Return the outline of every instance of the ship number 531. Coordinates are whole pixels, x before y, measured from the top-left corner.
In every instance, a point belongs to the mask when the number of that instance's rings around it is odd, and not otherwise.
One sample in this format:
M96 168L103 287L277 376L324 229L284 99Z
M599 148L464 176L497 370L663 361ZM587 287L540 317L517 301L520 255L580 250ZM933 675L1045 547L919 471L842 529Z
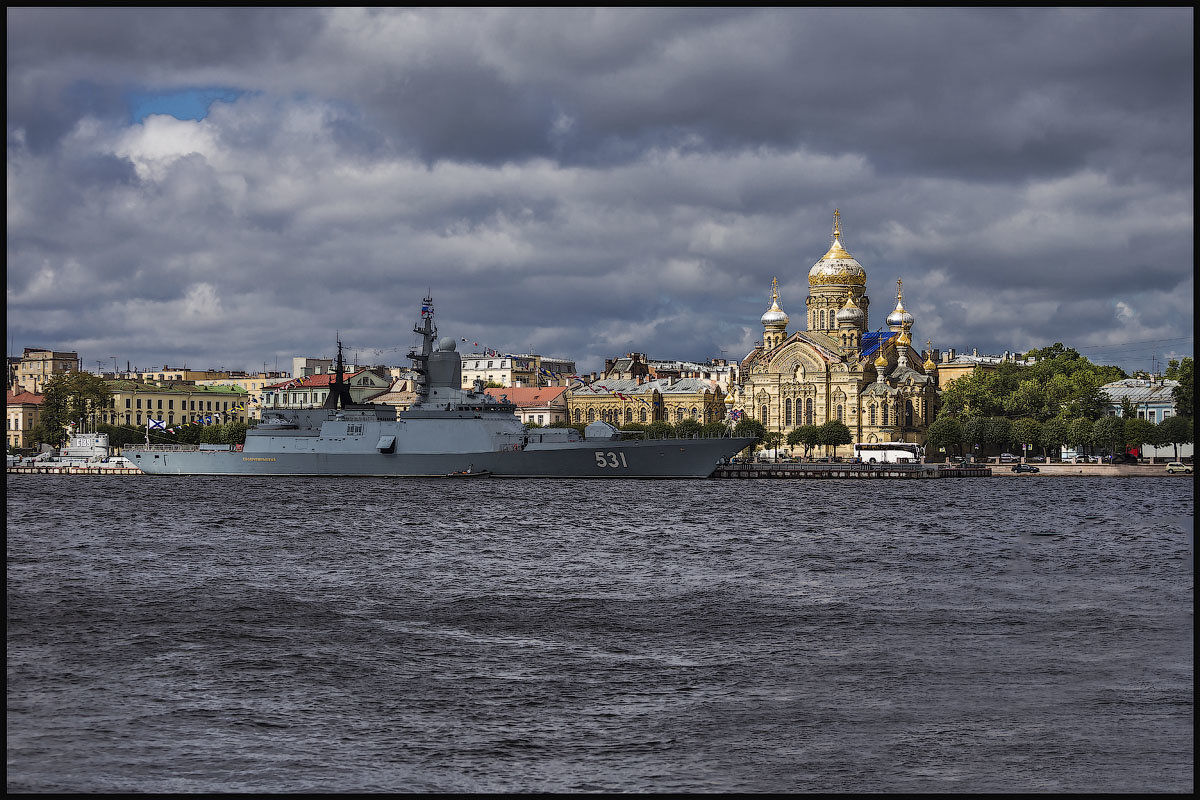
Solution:
M607 467L611 468L624 467L628 467L624 452L619 453L610 451L606 453L602 451L595 451L594 455L596 460L597 466L603 468Z

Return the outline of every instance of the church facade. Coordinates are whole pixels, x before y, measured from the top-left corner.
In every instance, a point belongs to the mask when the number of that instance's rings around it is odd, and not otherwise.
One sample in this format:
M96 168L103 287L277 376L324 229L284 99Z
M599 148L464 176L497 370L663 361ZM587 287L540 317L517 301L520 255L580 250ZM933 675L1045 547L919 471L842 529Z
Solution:
M930 348L923 358L910 344L914 319L903 307L902 282L898 280L897 305L886 319L887 330L871 331L868 314L870 300L866 291L866 270L843 246L839 212L835 210L831 248L810 268L803 329L790 331L791 319L781 306L777 281L773 281L771 304L760 320L764 328L763 340L741 361L741 383L732 389L726 402L735 418L751 417L762 421L768 430L787 433L802 425L820 425L836 419L847 425L855 442L924 442L926 429L935 417L937 397L937 368Z

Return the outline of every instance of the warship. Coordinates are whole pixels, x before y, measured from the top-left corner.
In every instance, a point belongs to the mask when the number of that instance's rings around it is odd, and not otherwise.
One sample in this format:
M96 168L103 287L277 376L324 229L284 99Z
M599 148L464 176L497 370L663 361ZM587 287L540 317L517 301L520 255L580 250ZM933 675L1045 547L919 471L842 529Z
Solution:
M416 401L400 414L393 406L355 402L343 380L343 363L340 344L330 393L319 409L265 409L260 423L247 431L244 445L131 445L122 454L145 473L159 475L333 476L597 478L707 478L719 463L753 444L755 439L742 437L652 438L624 433L602 420L588 424L582 434L575 428L524 428L513 403L487 395L478 381L470 391L461 388L462 361L453 338L438 339L431 296L425 296L416 332L421 338L421 348L408 353L416 377Z

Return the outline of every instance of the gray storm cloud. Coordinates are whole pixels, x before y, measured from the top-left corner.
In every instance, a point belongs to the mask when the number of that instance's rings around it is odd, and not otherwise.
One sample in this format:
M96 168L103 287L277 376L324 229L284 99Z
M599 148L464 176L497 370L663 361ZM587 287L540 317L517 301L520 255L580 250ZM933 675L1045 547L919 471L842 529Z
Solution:
M873 315L894 301L895 279L903 276L919 342L996 351L1060 342L1095 347L1152 340L1153 346L1121 354L1131 359L1191 350L1193 274L1193 12L1189 9L783 10L25 9L7 11L8 331L11 345L78 349L85 359L257 368L277 357L330 352L335 329L360 350L399 363L419 296L433 289L443 331L501 348L571 357L590 370L618 351L637 349L659 357L743 356L756 337L773 275L792 318L801 319L808 267L826 251L832 208L842 209L848 247L868 270ZM235 102L216 102L203 120L130 116L129 95L217 86L243 92Z

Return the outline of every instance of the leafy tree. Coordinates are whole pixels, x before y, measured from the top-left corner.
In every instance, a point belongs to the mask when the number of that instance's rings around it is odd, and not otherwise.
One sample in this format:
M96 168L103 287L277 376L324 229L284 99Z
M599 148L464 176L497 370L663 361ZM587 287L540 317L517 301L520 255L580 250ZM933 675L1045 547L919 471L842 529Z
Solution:
M670 423L662 421L656 421L648 424L646 429L649 438L668 438L674 436L675 432L674 428Z
M939 415L929 427L926 432L926 443L928 447L944 449L947 453L951 453L951 447L956 448L959 455L961 454L964 437L963 429L958 419L949 416Z
M735 437L748 437L756 439L756 444L763 441L766 433L766 429L763 423L756 419L749 417L745 417L734 426L733 433Z
M839 445L853 444L853 437L848 427L843 423L835 419L827 422L819 427L821 444L833 447L835 456Z
M784 434L779 431L767 431L763 437L763 448L767 450L777 451L783 440Z
M710 422L703 425L701 431L701 435L705 437L720 437L728 435L729 431L729 426L723 422Z
M1159 438L1158 426L1149 421L1135 416L1130 417L1126 416L1124 420L1124 448L1141 448L1146 444L1154 445Z
M1078 451L1086 448L1094 442L1094 433L1093 422L1089 419L1080 417L1072 420L1067 425L1065 443Z
M802 446L804 449L804 456L807 460L813 448L821 443L821 436L820 427L813 425L803 425L795 428L787 434L787 443L792 446Z
M699 434L703 426L700 422L692 418L686 418L675 424L675 435L681 438L690 438L695 434Z
M1121 412L1121 416L1128 420L1129 419L1136 418L1137 414L1136 406L1129 397L1122 397L1120 402Z
M61 443L63 432L61 428L53 430L46 426L43 420L40 420L32 426L28 433L27 440L32 447L36 448L43 444L48 444L56 447Z
M1175 414L1191 418L1194 412L1194 395L1193 391L1194 379L1194 373L1193 358L1185 357L1180 362L1173 379L1179 381L1179 386L1173 388L1172 393L1176 408Z
M1059 453L1068 439L1068 425L1066 421L1060 418L1055 418L1042 423L1038 443L1043 449L1043 456L1049 458L1049 449Z
M108 383L98 376L85 372L73 372L53 375L46 383L43 392L41 419L51 437L57 436L56 444L65 438L65 427L70 423L90 424L94 427L103 411L112 407L113 399Z
M1171 359L1168 361L1168 365L1164 373L1164 377L1169 380L1178 380L1178 373L1180 365L1180 361L1177 359Z
M1005 417L991 417L986 420L984 427L984 440L989 447L998 448L1005 447L1013 441L1013 434L1012 423Z
M749 437L755 440L746 450L752 453L759 443L763 441L766 431L764 424L759 420L749 417L745 417L734 426L733 433L733 437Z
M1096 444L1107 446L1113 454L1121 451L1125 438L1125 419L1116 415L1109 415L1101 418L1094 423L1093 437Z
M1037 420L1030 418L1022 418L1013 423L1012 428L1013 443L1021 446L1024 454L1026 445L1031 447L1039 445L1042 426Z
M1170 444L1174 447L1175 461L1179 459L1178 448L1180 444L1192 443L1194 439L1193 422L1191 418L1180 416L1172 416L1158 424L1160 440L1163 444Z
M532 420L530 420L524 423L524 427L527 429L540 428L543 426Z

